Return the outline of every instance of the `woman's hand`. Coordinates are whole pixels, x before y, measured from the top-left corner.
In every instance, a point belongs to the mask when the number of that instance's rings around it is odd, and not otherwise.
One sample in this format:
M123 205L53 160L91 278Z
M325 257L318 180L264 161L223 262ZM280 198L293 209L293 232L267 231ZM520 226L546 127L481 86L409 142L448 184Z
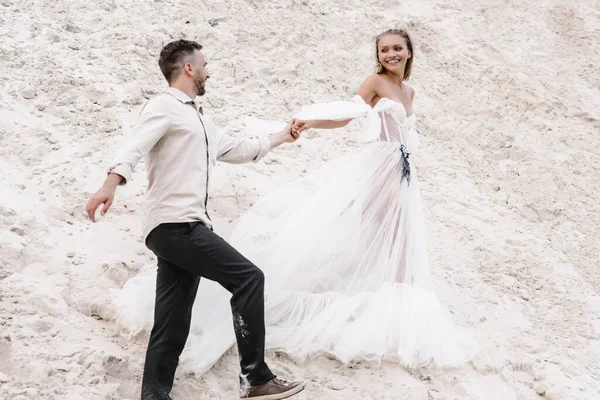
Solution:
M296 120L293 126L292 127L292 135L298 138L300 134L304 131L308 129L310 129L314 127L314 121L312 121Z
M344 127L350 123L351 119L346 120L296 120L292 128L292 135L300 135L304 131L308 129L334 129Z

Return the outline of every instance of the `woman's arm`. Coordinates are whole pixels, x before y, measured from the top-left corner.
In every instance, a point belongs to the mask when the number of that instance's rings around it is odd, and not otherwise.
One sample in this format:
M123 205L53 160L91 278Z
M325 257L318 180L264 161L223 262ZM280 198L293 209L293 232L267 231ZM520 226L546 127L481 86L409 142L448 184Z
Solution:
M377 96L379 84L380 82L380 78L377 74L373 74L366 78L361 86L358 91L358 95L360 95L366 103L370 105L375 97Z
M309 120L305 121L301 120L297 120L293 127L292 132L297 135L308 129L334 129L346 126L350 123L352 119L348 119L346 120ZM373 99L376 95L376 91L378 80L378 75L372 75L367 77L359 89L358 93L368 105Z
M303 130L310 129L331 129L340 128L348 125L351 121L351 118L346 120L314 120L302 121L300 120L296 121L296 126L301 127L300 134Z

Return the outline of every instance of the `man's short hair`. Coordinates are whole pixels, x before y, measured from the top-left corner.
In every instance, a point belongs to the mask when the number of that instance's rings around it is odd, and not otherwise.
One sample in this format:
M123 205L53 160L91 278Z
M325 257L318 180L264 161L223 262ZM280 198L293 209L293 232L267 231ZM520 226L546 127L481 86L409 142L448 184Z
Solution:
M161 71L164 76L169 83L178 76L181 71L183 64L187 61L189 57L194 55L195 51L202 49L202 45L196 42L182 39L168 43L168 44L163 47L160 54L158 63Z

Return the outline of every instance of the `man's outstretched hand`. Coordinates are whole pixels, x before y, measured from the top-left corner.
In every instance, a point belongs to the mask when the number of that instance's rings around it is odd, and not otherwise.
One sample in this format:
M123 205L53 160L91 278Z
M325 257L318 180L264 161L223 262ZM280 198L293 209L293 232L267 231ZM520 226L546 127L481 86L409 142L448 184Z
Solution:
M271 145L271 149L275 148L284 143L291 143L295 141L299 138L299 134L295 134L292 129L296 120L292 119L286 126L283 130L270 136L269 138Z
M283 128L282 134L285 139L284 141L290 143L295 141L299 138L299 134L295 134L293 130L293 127L297 120L293 119L288 122L288 123L284 129Z

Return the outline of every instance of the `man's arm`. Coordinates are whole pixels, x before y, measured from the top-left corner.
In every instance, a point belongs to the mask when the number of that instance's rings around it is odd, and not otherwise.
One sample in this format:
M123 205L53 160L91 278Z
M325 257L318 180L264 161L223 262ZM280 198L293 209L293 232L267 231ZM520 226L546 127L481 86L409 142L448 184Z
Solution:
M282 131L268 136L264 136L256 138L235 138L223 133L219 133L219 139L217 160L231 163L238 163L257 162L265 156L272 149L279 146L284 143L294 142L299 137L292 134L291 129L293 122L292 120Z
M127 143L116 156L109 170L108 176L101 187L89 200L86 206L86 211L91 221L95 222L95 213L98 207L103 203L104 205L101 211L101 216L105 214L112 204L115 192L117 187L126 183L130 180L133 172L142 157L146 155L162 137L168 130L170 123L170 119L167 109L159 97L149 101L141 112L140 121L135 129L134 133Z
M122 185L129 181L135 168L143 156L147 155L150 151L163 136L167 131L170 125L170 117L167 110L168 106L161 97L150 100L145 106L140 115L140 120L128 142L118 153L108 171L117 174L123 177Z

